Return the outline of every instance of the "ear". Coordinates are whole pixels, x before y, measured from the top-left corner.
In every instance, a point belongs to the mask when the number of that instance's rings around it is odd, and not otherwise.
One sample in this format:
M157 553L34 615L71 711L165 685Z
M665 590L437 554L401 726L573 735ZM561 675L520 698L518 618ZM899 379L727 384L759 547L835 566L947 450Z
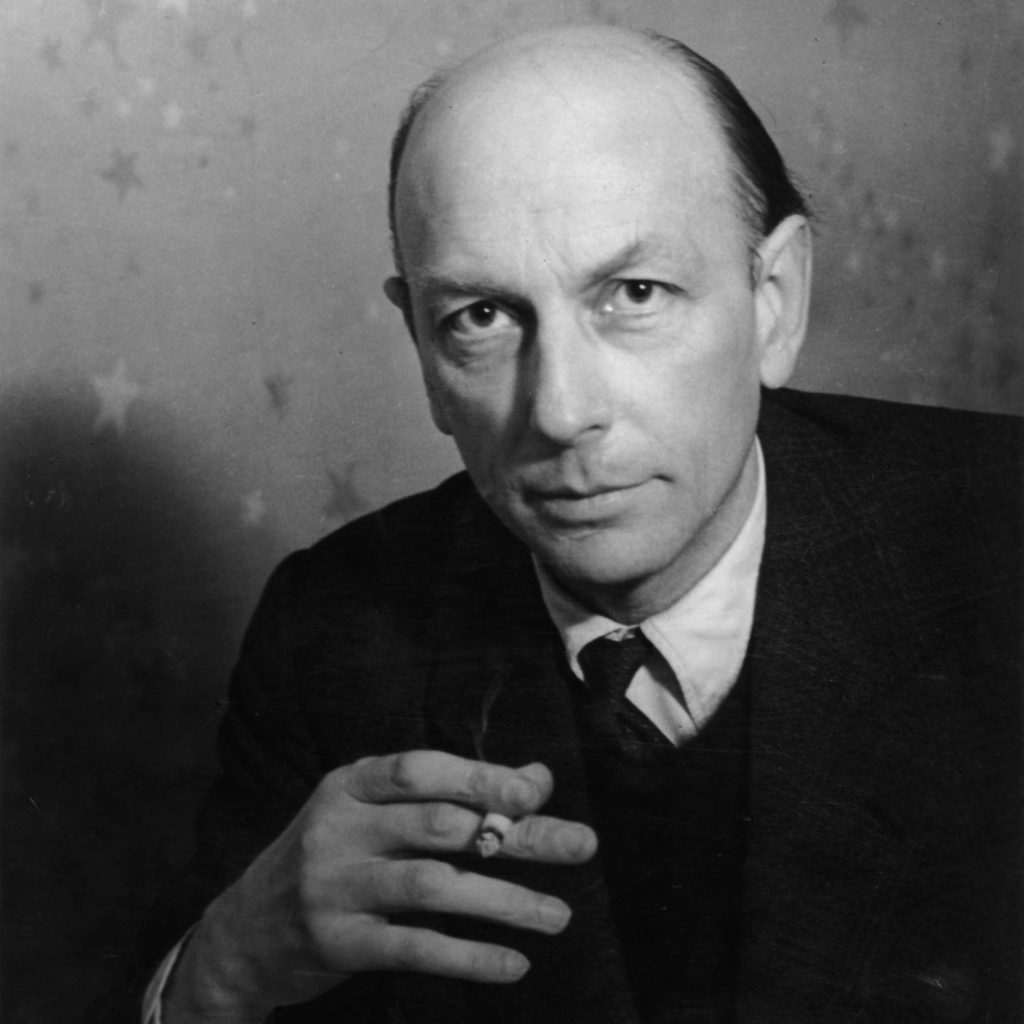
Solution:
M415 344L416 339L409 288L407 282L399 276L391 276L384 281L383 288L384 292L389 301L401 311L406 326Z
M427 394L431 417L439 431L447 435L452 433L435 385L428 368L424 350L416 334L410 290L406 281L397 275L386 279L383 286L384 293L391 303L401 311L406 326L416 348L420 363L422 376Z
M755 313L761 383L768 388L782 387L792 375L806 333L811 289L812 251L810 226L804 216L792 215L784 220L759 244L756 255Z

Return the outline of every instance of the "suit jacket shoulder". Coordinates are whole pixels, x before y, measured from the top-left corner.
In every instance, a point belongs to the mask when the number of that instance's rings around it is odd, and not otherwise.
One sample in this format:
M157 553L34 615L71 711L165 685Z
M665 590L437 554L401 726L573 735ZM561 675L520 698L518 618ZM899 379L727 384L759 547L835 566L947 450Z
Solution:
M908 407L873 401L783 392L766 400L760 431L767 466L768 522L751 654L754 665L751 849L756 849L748 876L748 920L771 925L751 929L749 956L763 998L776 990L780 1011L815 993L822 1020L867 1014L867 1019L1015 1019L1019 1010L1021 725L1021 426L1009 418Z
M832 551L842 541L860 540L850 548L866 572L868 551L875 554L913 615L955 614L958 609L966 619L980 603L1019 601L1024 564L1024 422L1013 417L910 406L874 400L783 391L770 395L765 402L759 431L768 464L770 541L774 545L817 545ZM837 564L836 587L857 565L852 560ZM998 618L1009 624L1012 610L1008 604Z

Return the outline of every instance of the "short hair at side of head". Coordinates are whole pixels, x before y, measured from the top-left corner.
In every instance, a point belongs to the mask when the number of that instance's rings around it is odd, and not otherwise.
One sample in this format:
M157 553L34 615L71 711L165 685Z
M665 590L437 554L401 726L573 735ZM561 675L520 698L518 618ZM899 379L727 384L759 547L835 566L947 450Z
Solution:
M752 246L767 236L787 217L796 214L810 218L811 212L808 203L798 189L777 147L758 116L728 75L716 65L678 40L653 32L646 32L642 35L651 41L659 52L682 63L693 75L710 103L717 120L725 134L729 152L734 163L735 182L742 216L750 233Z
M798 214L810 218L809 206L795 184L778 149L760 119L727 74L716 65L676 39L651 31L635 34L638 39L647 41L657 53L680 64L702 90L724 134L733 167L734 181L740 215L747 229L752 256L758 243L790 215ZM388 212L393 257L397 271L403 273L396 214L397 184L401 162L410 134L419 115L450 77L454 69L446 69L436 73L414 90L402 115L392 142L389 167Z

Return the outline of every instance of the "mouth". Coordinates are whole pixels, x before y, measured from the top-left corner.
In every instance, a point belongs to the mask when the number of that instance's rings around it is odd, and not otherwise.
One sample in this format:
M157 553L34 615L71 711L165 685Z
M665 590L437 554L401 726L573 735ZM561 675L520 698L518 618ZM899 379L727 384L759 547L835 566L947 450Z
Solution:
M605 485L583 489L560 487L533 490L528 496L528 504L543 518L556 525L572 526L589 525L613 519L625 512L643 483L629 483L620 485Z

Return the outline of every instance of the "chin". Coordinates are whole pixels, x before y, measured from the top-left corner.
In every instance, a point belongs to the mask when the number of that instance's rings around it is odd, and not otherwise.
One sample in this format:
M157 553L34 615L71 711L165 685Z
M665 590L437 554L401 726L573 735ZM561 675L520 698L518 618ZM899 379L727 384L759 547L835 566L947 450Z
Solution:
M662 567L656 557L641 544L624 542L626 538L604 536L605 531L595 531L588 535L558 539L556 543L539 544L533 550L558 578L579 589L594 588L615 590L633 587L658 574Z

